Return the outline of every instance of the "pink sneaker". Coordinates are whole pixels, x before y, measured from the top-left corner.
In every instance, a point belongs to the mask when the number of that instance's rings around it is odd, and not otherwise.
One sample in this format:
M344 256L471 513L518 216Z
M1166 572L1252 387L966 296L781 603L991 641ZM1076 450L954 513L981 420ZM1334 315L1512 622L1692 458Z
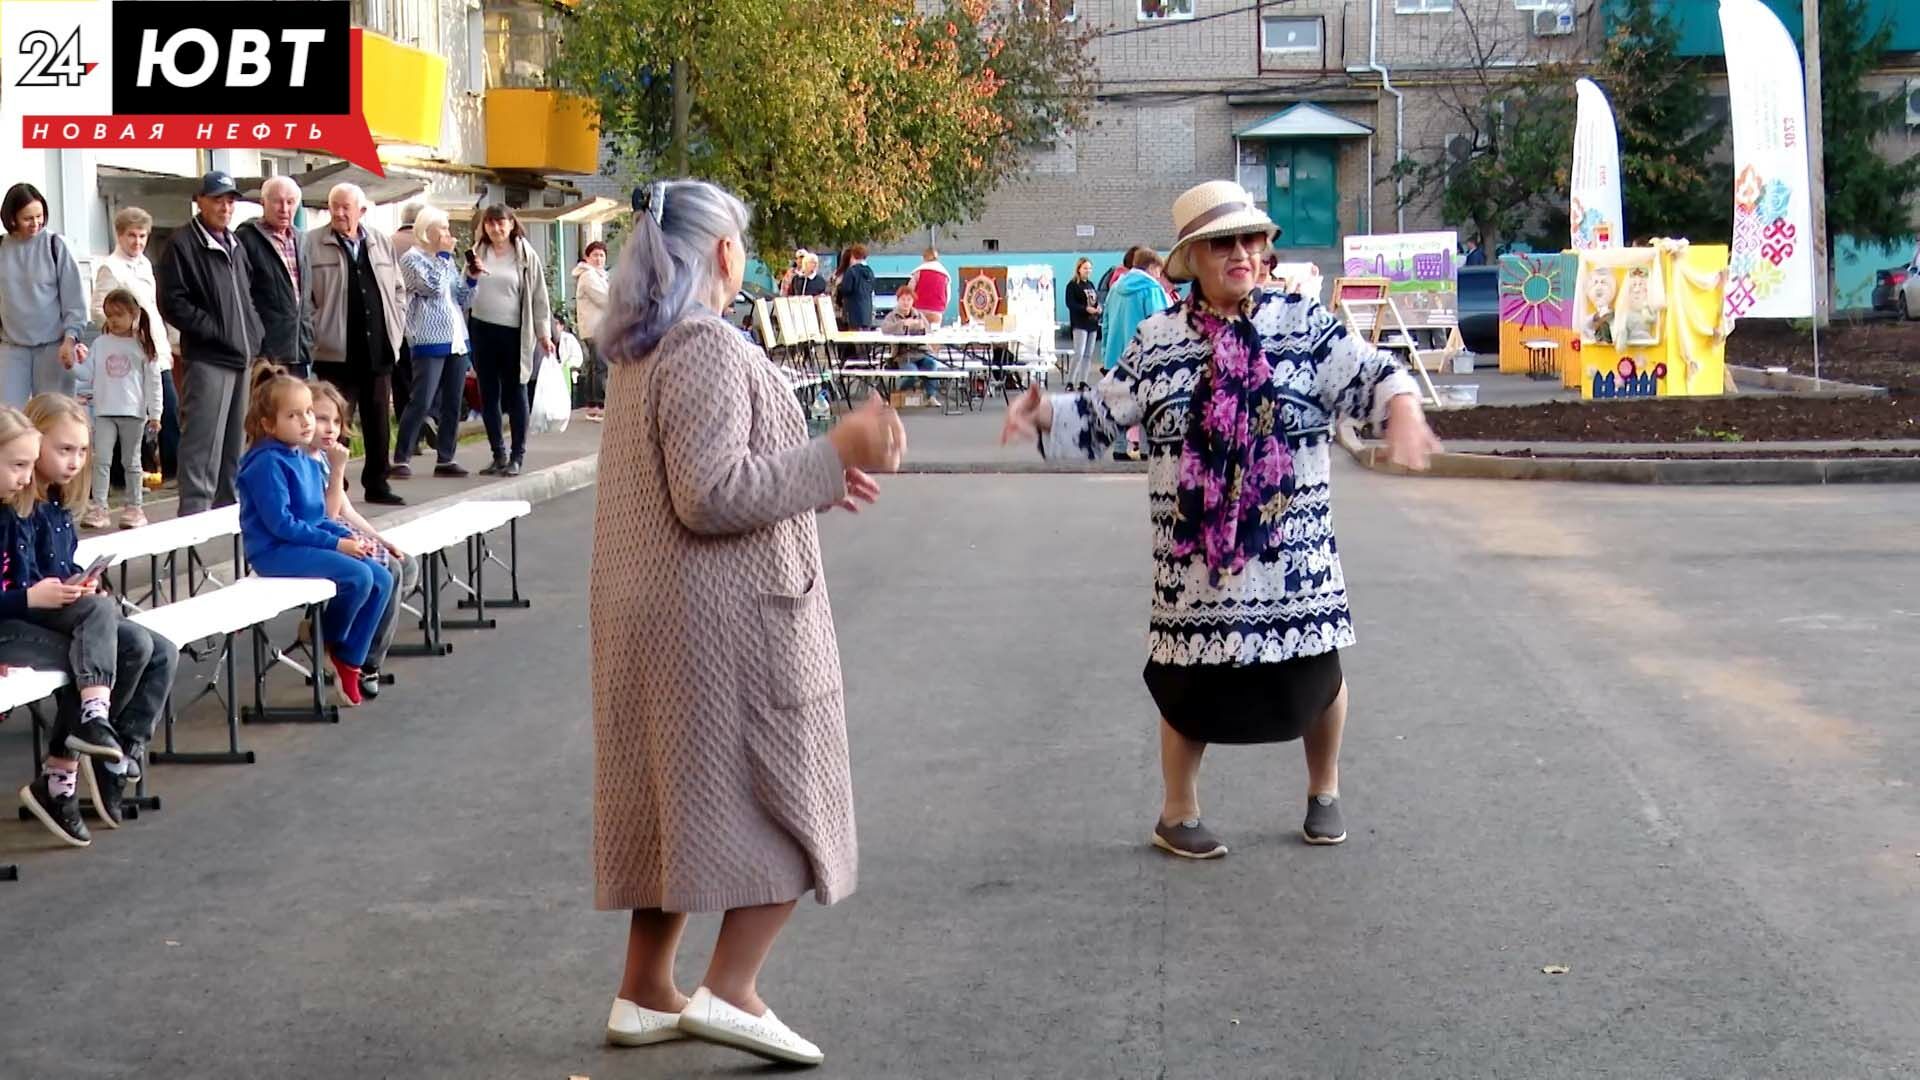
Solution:
M90 505L77 522L78 526L83 529L105 529L112 523L107 508L100 505Z
M142 509L137 507L129 507L122 510L118 520L118 526L122 529L133 529L146 526L149 522Z

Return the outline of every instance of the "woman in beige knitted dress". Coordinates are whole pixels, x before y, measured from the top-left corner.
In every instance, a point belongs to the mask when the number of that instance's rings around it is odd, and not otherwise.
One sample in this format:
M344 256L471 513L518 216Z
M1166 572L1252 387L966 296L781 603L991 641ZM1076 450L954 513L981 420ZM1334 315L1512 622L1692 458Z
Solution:
M855 887L856 847L839 661L814 520L817 511L873 501L879 491L866 472L896 469L906 442L898 417L876 398L840 420L827 437L808 440L803 413L782 372L720 317L742 282L747 210L735 197L702 181L652 184L623 257L600 335L611 372L601 453L590 606L596 755L594 858L598 908L632 911L625 972L607 1029L611 1042L633 1046L691 1035L792 1064L818 1064L822 1052L781 1023L757 994L757 974L800 895L831 904ZM690 912L726 912L705 979L690 1001L674 984L674 954Z

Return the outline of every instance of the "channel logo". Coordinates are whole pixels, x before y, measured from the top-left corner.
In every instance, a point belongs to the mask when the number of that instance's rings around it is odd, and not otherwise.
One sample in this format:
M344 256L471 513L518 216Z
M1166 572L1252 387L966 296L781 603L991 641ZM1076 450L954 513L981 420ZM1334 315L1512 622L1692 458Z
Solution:
M360 104L361 32L351 26L350 0L0 0L0 137L24 148L101 148L310 149L334 154L376 172L382 172Z

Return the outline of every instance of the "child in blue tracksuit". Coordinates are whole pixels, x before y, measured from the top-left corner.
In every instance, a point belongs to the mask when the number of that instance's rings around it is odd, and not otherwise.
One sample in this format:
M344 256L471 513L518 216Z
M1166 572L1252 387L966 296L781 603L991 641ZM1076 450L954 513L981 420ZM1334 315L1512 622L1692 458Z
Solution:
M369 558L372 549L346 526L326 514L326 467L314 459L309 448L315 429L312 393L304 382L278 368L265 365L255 377L244 428L251 444L239 464L235 479L244 551L254 571L264 576L325 578L337 586L336 596L326 604L322 632L337 675L336 688L345 705L362 704L362 671L394 586L391 572Z

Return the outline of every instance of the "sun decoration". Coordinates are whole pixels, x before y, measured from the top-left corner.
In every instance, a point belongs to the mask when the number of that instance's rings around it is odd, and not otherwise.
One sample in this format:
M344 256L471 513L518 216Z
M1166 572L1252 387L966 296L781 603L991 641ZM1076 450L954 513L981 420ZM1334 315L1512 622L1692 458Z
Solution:
M1571 309L1563 271L1563 260L1557 255L1543 257L1519 256L1501 260L1499 288L1499 316L1502 321L1525 327L1570 326Z
M999 310L999 294L995 281L990 277L983 274L967 280L961 301L972 321L983 322Z

